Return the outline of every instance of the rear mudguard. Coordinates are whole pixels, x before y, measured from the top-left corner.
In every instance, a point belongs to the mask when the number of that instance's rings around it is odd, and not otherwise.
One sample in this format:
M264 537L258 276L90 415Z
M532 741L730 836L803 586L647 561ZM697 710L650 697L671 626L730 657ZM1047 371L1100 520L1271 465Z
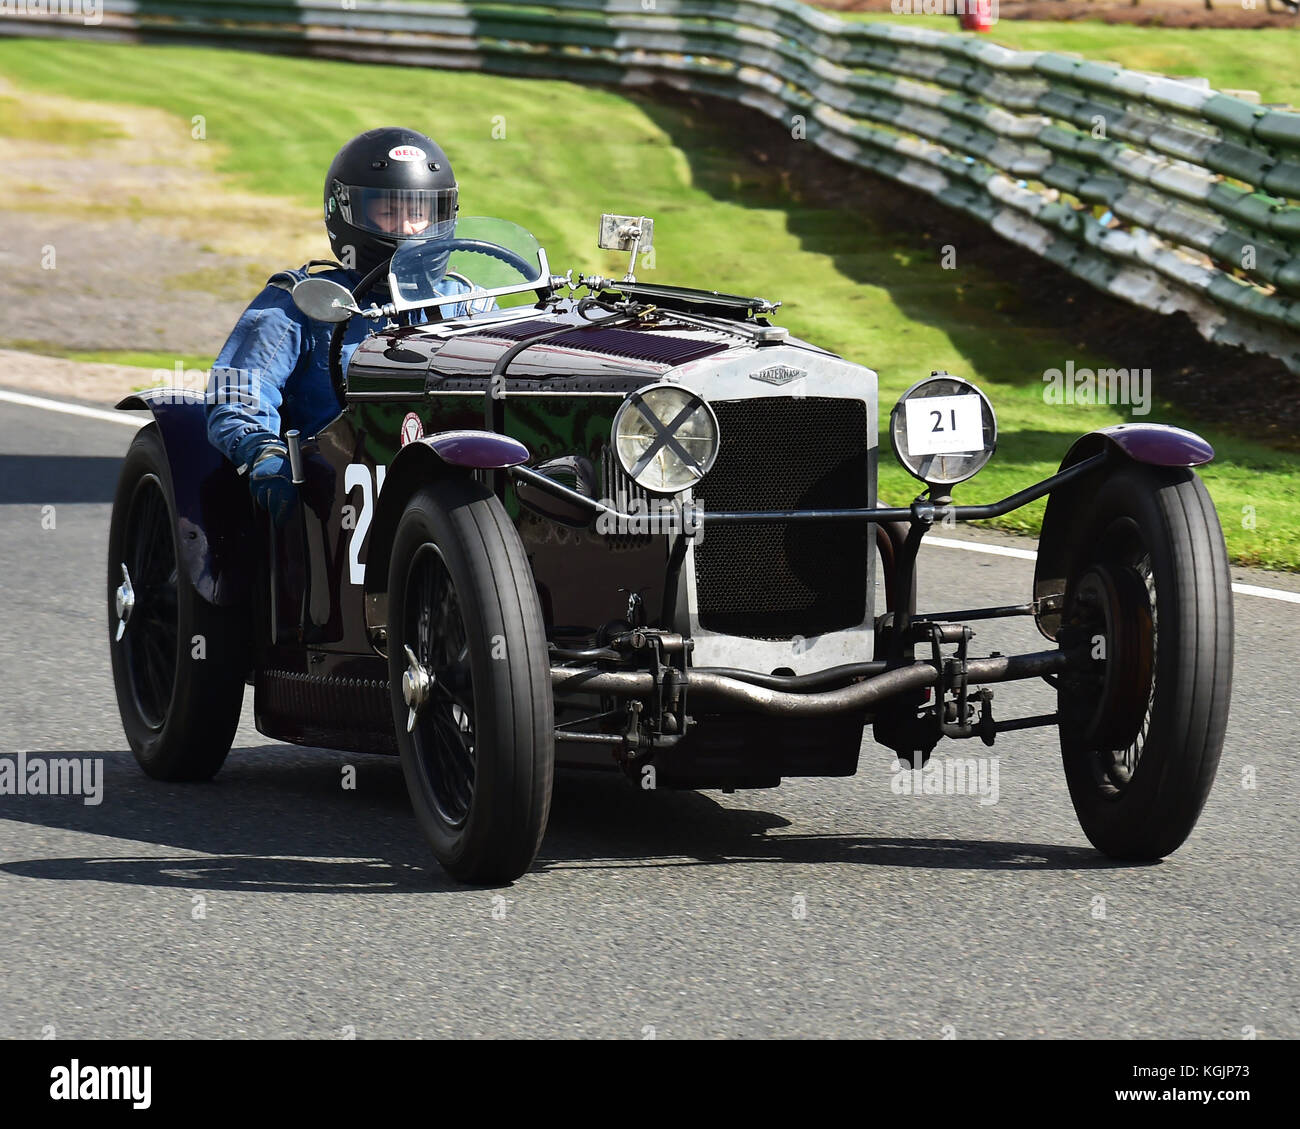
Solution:
M198 594L211 604L226 607L242 606L249 600L257 555L253 509L249 491L227 458L208 442L203 393L173 389L152 389L128 396L115 405L118 410L147 410L152 413L165 447L170 468L177 516L177 536L180 560Z
M1069 569L1070 544L1069 531L1072 518L1083 501L1093 494L1118 461L1124 460L1160 467L1194 467L1210 462L1215 454L1211 445L1197 434L1169 425L1140 423L1114 425L1084 435L1073 444L1062 461L1061 470L1101 452L1108 453L1108 461L1098 469L1068 483L1049 496L1039 541L1034 582L1035 600L1063 594ZM1039 629L1048 638L1054 640L1060 624L1059 610L1036 616Z
M443 474L501 470L525 463L531 454L524 444L508 436L488 431L459 430L425 436L402 447L388 467L369 535L364 587L367 598L367 622L372 631L386 625L386 597L392 543L399 520L412 493L421 485Z

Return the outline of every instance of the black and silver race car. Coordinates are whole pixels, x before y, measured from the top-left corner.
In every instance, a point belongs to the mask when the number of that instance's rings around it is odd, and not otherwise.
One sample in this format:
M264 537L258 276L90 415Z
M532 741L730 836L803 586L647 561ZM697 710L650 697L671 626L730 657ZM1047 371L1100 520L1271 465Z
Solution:
M107 583L113 673L126 736L145 772L167 781L211 778L228 754L249 684L259 731L304 745L400 755L415 813L439 863L465 883L506 883L529 869L546 829L555 765L608 765L647 787L736 789L775 786L783 777L853 775L868 723L877 742L918 767L941 738L983 738L1030 725L1057 726L1071 798L1088 839L1110 857L1150 860L1176 850L1193 828L1216 773L1228 713L1232 663L1232 597L1222 530L1195 468L1213 456L1203 439L1175 427L1129 423L1081 436L1052 476L993 505L958 505L950 494L993 455L997 425L988 399L968 381L938 371L911 388L892 410L893 452L926 487L909 507L877 505L877 375L773 325L774 302L710 291L550 272L544 251L526 231L500 220L461 219L449 240L408 243L387 265L390 302L363 308L336 282L310 277L294 288L300 310L336 325L334 379L342 411L318 435L285 435L301 503L283 528L255 509L234 468L206 441L203 394L160 389L117 405L153 413L126 455L113 509ZM916 608L915 564L921 540L936 523L998 516L1048 495L1033 590L1007 606L926 613ZM1032 615L1046 640L1036 653L980 657L970 651L970 621ZM992 685L1040 677L1056 688L1055 715L994 720ZM428 264L449 262L480 289L471 316L443 318ZM638 254L653 242L645 217L602 217L601 245ZM376 323L343 372L336 361L344 324L356 316ZM874 606L879 567L886 606Z

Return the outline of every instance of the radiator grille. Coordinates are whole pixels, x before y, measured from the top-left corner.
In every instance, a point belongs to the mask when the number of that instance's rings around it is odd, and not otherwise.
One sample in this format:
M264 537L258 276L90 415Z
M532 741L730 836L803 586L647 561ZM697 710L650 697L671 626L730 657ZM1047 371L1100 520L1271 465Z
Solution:
M623 470L614 451L608 444L601 450L602 482L606 502L619 512L636 515L648 513L651 505L648 492L632 480ZM650 533L633 533L629 531L616 531L607 535L607 541L616 548L646 544L653 538Z
M694 552L699 621L705 630L758 639L806 637L859 625L866 617L866 583L870 546L865 522L709 525ZM867 421L864 402L843 399L775 397L712 403L720 424L721 449L713 469L693 492L707 511L866 507L870 504Z

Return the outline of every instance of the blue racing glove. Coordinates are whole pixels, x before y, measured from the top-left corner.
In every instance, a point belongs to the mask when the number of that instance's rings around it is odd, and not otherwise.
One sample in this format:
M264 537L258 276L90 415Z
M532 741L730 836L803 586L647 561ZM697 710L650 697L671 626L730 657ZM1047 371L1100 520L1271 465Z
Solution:
M297 490L293 484L287 449L278 439L266 433L254 433L241 440L236 448L236 462L242 472L246 471L251 493L257 505L268 512L277 528L284 525L297 502Z

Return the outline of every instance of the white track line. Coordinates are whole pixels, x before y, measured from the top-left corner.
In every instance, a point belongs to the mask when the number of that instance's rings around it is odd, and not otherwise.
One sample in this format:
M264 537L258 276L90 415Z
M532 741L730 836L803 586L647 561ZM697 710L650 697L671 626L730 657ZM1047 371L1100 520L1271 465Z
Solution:
M1300 604L1300 593L1290 592L1241 583L1233 583L1232 590L1236 593L1272 599L1291 603Z
M935 546L945 548L956 548L978 553L1028 560L1037 560L1037 553L1029 550L931 536L927 536L922 542L922 546Z
M56 401L15 392L0 390L0 401L139 428L149 418L140 413L115 412ZM931 536L925 539L922 545L965 550L977 553L1035 561L1038 557L1035 551ZM1233 583L1232 588L1234 593L1300 604L1300 593L1272 589L1249 584Z
M926 537L921 545L961 549L972 552L1030 560L1036 560L1038 555L1035 551L936 537ZM1291 603L1300 604L1300 593L1234 582L1231 589L1234 593L1276 600Z
M65 403L57 401L4 390L0 390L0 402L6 402L18 405L125 425L138 428L149 421L150 416L140 412L118 412Z

